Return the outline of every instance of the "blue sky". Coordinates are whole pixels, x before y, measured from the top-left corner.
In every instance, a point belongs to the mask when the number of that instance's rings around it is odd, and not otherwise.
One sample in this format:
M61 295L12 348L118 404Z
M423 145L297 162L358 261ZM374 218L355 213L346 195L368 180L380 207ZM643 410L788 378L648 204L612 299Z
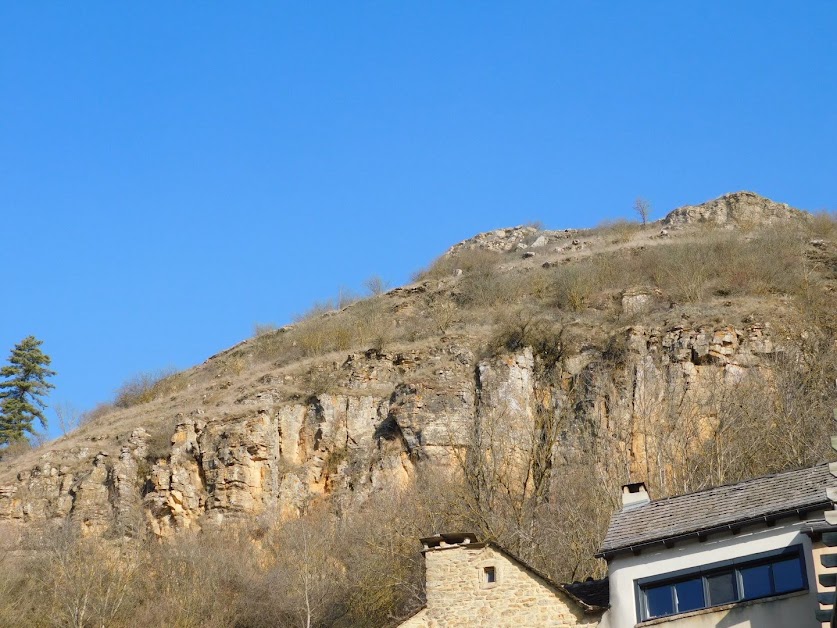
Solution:
M104 400L131 374L169 366L188 367L249 336L255 322L283 323L344 287L361 292L363 279L376 274L397 285L454 243L484 230L539 220L551 228L590 226L608 218L629 217L635 197L649 198L658 218L674 207L745 188L806 209L837 209L837 37L837 2L536 2L112 3L7 2L0 4L0 254L5 299L0 310L0 354L30 333L42 339L58 373L50 402L66 401L84 410Z

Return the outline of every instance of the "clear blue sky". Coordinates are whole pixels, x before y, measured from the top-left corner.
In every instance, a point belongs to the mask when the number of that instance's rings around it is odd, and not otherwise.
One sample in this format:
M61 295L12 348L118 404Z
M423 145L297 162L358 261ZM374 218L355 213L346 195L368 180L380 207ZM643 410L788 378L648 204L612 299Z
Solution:
M537 220L552 228L591 226L607 218L630 215L635 196L648 198L659 216L681 204L699 202L744 188L808 209L837 209L837 3L825 0L802 2L666 2L373 2L225 3L3 2L0 7L0 259L4 299L0 314L0 355L29 333L41 337L58 373L51 399L86 409L109 398L123 380L135 373L168 366L188 367L250 335L255 322L283 323L342 286L360 291L363 279L376 273L397 285L455 242L485 230Z

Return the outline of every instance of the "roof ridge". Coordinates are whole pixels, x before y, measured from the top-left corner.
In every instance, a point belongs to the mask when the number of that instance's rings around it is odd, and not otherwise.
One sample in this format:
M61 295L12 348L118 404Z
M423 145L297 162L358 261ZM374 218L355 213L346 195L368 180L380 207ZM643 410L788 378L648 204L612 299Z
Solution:
M696 491L669 496L657 499L653 499L647 504L643 504L643 506L656 503L661 503L687 497L691 497L708 493L726 488L740 488L743 490L748 485L755 482L785 475L789 475L804 472L813 472L814 470L828 465L828 461L811 466L781 471L755 477L744 480L722 484Z

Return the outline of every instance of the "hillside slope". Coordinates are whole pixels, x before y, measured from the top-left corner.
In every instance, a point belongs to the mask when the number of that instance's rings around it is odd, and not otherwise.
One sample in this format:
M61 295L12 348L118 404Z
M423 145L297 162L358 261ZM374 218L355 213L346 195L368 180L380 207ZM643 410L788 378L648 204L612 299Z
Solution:
M623 222L580 231L519 227L484 233L453 247L411 284L248 340L144 391L150 400L127 408L113 408L61 439L19 457L0 462L0 524L5 539L14 544L24 530L67 519L90 533L146 526L161 538L183 530L206 530L268 514L281 520L298 516L322 502L341 517L352 517L374 494L413 489L416 480L433 483L432 473L454 479L468 510L459 518L561 578L581 577L599 569L591 557L622 482L643 478L657 495L691 490L759 473L816 462L826 455L835 376L833 298L837 260L833 221L740 192L700 205L680 208L646 228ZM567 544L561 558L543 556L546 543ZM547 517L560 517L570 532L546 526Z

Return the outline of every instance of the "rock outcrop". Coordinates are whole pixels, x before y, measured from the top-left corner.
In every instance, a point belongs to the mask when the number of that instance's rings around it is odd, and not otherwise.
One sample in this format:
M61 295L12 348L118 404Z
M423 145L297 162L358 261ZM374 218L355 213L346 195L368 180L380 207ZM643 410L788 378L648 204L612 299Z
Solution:
M69 517L83 528L95 532L115 523L132 526L142 516L157 535L168 536L179 530L198 529L270 511L293 515L309 502L328 494L346 509L375 491L408 483L420 465L455 465L455 449L473 441L475 426L499 420L505 437L516 443L523 454L537 411L553 413L565 427L564 437L552 453L555 466L584 454L579 445L588 431L623 435L624 453L637 465L644 464L637 444L649 436L636 417L652 415L671 391L685 391L697 401L721 382L733 382L776 350L768 325L753 324L743 329L727 325L710 327L626 328L604 343L618 342L625 347L616 364L603 347L590 346L563 356L549 384L538 381L538 360L530 348L480 360L462 346L406 360L404 355L375 352L351 354L337 371L347 393L321 393L301 402L285 399L277 389L261 389L237 400L238 414L195 411L180 418L170 438L170 451L161 458L148 458L146 431L134 430L116 457L103 451L77 451L75 464L50 462L58 455L48 451L34 468L19 473L16 481L0 486L0 521L34 523ZM426 361L436 364L430 378L424 368Z
M772 224L796 220L806 220L809 214L783 203L778 203L752 192L742 191L723 195L718 198L696 206L689 205L680 207L669 213L661 222L667 226L680 226L694 224L704 224L725 227L751 227L764 224Z

